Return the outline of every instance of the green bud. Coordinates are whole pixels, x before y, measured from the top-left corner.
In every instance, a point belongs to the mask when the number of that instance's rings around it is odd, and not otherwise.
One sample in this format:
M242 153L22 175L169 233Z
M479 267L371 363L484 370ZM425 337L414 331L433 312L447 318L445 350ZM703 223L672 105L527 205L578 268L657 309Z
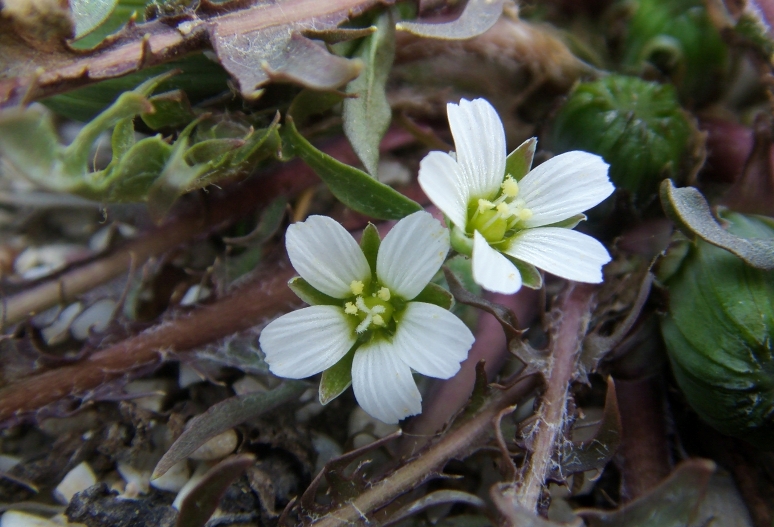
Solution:
M665 280L669 293L669 311L660 323L675 378L693 409L707 422L721 432L744 439L763 448L774 448L774 301L774 271L766 271L753 268L731 253L703 241L679 244L676 253L685 252L680 266L669 265L671 275ZM723 219L729 222L728 230L735 235L751 238L774 238L774 219L761 216L747 216L736 213L726 213Z
M635 202L646 203L655 196L660 181L665 178L680 179L684 172L681 168L689 164L696 128L679 104L673 87L644 81L634 77L612 75L599 80L578 85L558 114L553 128L553 146L555 151L585 150L600 155L610 164L610 178L618 188L624 188L632 194Z
M676 85L683 102L703 104L718 96L729 66L727 49L720 34L710 19L703 0L639 0L635 5L635 11L629 22L623 48L623 68L634 74L647 73L647 68L654 68L667 77Z

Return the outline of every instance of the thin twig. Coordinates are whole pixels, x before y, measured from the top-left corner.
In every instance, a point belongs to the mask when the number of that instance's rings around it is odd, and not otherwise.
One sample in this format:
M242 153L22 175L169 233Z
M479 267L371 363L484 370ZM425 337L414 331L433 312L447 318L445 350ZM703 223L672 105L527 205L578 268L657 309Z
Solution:
M593 286L570 283L554 310L553 318L559 322L552 338L550 371L546 372L547 386L534 426L531 431L531 453L523 469L517 498L520 506L531 511L536 511L558 444L563 438L561 433L565 424L566 412L570 383L576 371L576 365L589 320L590 310L595 290Z

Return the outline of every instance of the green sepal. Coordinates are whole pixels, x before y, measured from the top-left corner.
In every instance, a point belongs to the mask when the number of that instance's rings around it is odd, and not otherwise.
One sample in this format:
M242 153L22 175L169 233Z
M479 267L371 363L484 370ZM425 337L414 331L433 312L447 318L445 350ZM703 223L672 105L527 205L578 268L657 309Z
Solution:
M378 230L375 225L370 222L364 230L360 242L360 246L370 266L372 274L376 275L376 268L377 256L381 241Z
M540 289L543 284L543 279L539 270L533 265L523 261L505 255L511 263L513 263L517 268L521 276L523 286L532 289Z
M352 365L357 345L357 343L342 359L333 366L323 372L319 388L319 400L322 405L325 405L343 393L352 384Z
M288 117L282 132L283 143L291 153L297 155L309 165L326 184L336 198L353 210L380 219L400 219L423 208L420 205L386 185L377 181L366 173L339 161L315 148L297 130L292 119Z
M454 305L454 298L452 294L441 286L434 283L430 283L411 301L416 302L422 302L436 305L447 310L451 310Z
M466 256L471 256L473 249L473 239L464 232L460 227L453 225L450 231L450 243L452 248L459 253Z
M505 173L512 176L516 181L520 181L531 170L537 143L537 138L533 137L523 142L520 146L509 154L506 159L506 168Z
M342 300L334 298L319 291L314 288L305 280L299 276L293 278L288 281L288 287L303 301L310 305L327 305L342 306Z
M543 227L556 227L561 228L574 229L581 221L585 221L587 218L585 214L578 214L571 217L561 221L551 224L546 225Z

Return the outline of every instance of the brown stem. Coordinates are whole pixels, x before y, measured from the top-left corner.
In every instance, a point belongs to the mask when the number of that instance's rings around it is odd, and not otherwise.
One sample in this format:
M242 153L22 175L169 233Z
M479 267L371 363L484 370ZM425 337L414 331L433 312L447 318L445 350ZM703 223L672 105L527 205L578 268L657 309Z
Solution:
M60 93L103 80L122 76L142 69L172 61L189 53L210 49L210 33L217 29L219 34L245 35L274 30L283 25L291 32L296 23L308 20L322 19L335 12L360 13L376 4L379 0L286 0L286 1L238 10L231 6L215 7L215 14L202 9L194 15L177 18L164 18L137 25L130 25L118 36L90 53L67 50L46 54L22 47L15 50L26 62L18 58L11 71L24 70L16 76L0 80L0 108L12 106ZM238 9L244 6L245 2L231 2ZM17 44L12 39L6 45ZM223 13L226 9L236 11Z
M262 273L263 279L258 279L216 302L174 319L98 352L77 363L31 376L8 386L0 392L0 422L33 412L64 397L73 396L91 390L128 372L155 364L162 361L166 352L182 352L247 329L261 323L280 312L289 310L300 302L285 284L295 274L288 264L277 263Z
M535 424L531 431L531 454L522 470L520 486L517 497L519 504L527 510L536 512L543 487L547 478L558 442L562 440L562 431L565 424L567 402L570 385L576 370L576 364L588 323L595 287L571 282L559 300L552 318L559 321L551 341L551 354L550 371L546 373L547 385Z
M622 492L627 502L645 494L669 475L671 469L666 431L663 396L660 384L657 379L650 378L645 380L630 381L616 380L616 390L623 430L620 453L623 457Z
M491 432L492 422L502 410L517 402L533 389L537 381L534 376L530 376L493 396L480 412L458 428L450 432L435 444L411 460L404 464L389 476L374 484L354 499L335 508L313 523L317 527L330 527L365 523L366 515L386 505L399 496L421 484L442 470L448 460L460 456Z

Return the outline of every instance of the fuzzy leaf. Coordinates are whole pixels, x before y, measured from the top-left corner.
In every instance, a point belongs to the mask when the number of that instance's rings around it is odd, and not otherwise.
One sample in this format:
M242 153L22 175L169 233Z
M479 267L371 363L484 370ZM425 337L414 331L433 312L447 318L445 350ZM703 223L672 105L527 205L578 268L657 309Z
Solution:
M516 181L520 181L531 169L538 140L534 137L525 141L507 156L506 161L506 173L512 176Z
M481 35L491 28L497 21L502 13L504 0L469 0L459 18L451 22L443 23L403 22L397 24L396 29L409 32L418 36L449 40L465 40Z
M323 372L319 388L319 400L322 405L326 405L346 390L352 384L352 364L354 359L355 351L353 348L338 362L333 366Z
M774 239L744 238L733 235L722 228L715 219L704 196L696 189L692 187L676 188L671 180L664 180L660 187L660 194L662 205L666 214L686 236L691 237L697 236L705 241L728 251L737 256L751 266L759 269L768 270L774 269Z
M322 114L344 100L345 95L338 91L328 91L322 92L309 89L304 89L294 99L287 111L287 115L292 118L296 126L302 127L306 125L312 116Z
M241 454L228 457L209 470L199 482L182 501L175 527L203 527L218 507L220 500L230 485L246 470L255 463L255 456L251 454Z
M390 123L392 114L385 91L387 79L395 56L395 34L393 18L390 10L386 10L377 20L377 31L365 39L355 55L364 62L364 68L360 75L347 85L346 93L358 96L345 99L343 106L343 125L344 131L359 158L371 176L377 177L379 154L379 144Z
M192 109L186 94L181 90L175 90L153 96L149 99L153 106L154 110L152 113L145 113L141 114L141 118L146 125L153 130L158 130L164 128L169 128L186 125L194 120L195 116Z
M152 479L158 478L164 474L174 465L185 458L210 439L225 431L254 418L298 397L308 386L306 382L286 380L278 387L268 392L251 393L232 397L210 407L207 411L192 419L189 426L173 444L158 463L153 472Z
M288 119L282 135L290 151L305 161L327 185L336 198L353 210L380 219L399 219L422 209L420 205L354 167L345 164L318 150L299 134L292 120Z
M90 33L100 26L108 19L118 3L118 0L70 0L70 6L75 28L75 33L74 38L78 39Z

